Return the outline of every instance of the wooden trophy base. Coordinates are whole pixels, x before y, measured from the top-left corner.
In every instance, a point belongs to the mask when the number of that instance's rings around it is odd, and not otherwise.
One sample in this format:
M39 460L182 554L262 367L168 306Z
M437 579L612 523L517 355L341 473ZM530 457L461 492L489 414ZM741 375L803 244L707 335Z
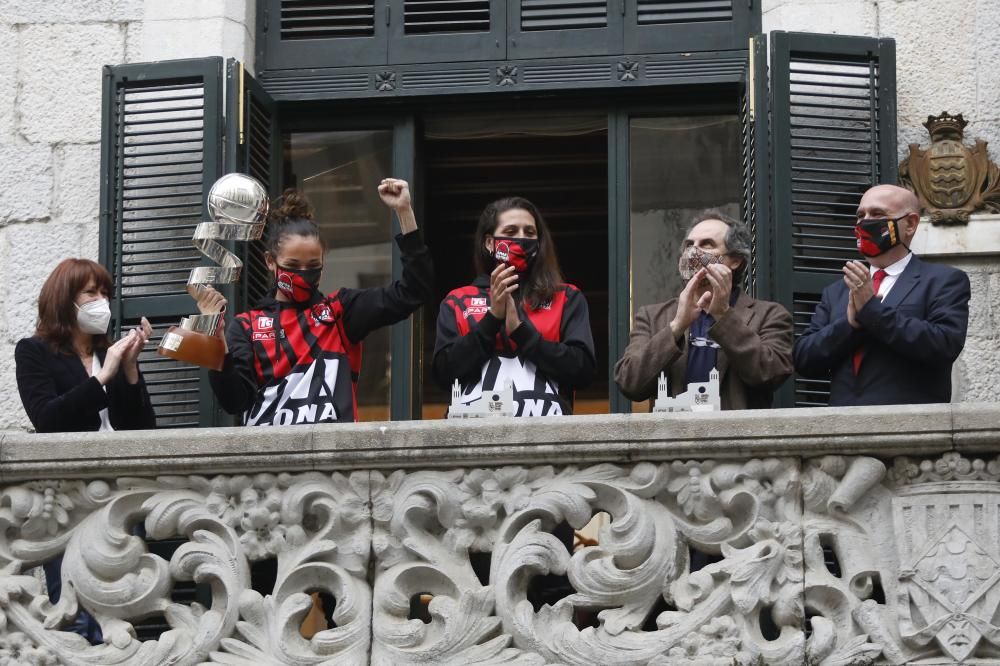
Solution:
M172 326L164 336L158 349L159 354L183 362L218 371L222 369L225 356L225 346L223 341L218 337L182 328L178 326Z

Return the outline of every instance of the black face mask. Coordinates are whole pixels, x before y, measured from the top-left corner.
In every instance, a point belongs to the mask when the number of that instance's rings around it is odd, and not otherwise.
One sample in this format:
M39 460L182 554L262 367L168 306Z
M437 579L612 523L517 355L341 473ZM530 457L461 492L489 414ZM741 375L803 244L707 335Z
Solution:
M866 219L858 220L855 226L855 234L859 252L866 257L876 257L903 243L898 224L899 220L906 218L907 213L895 219L887 218Z

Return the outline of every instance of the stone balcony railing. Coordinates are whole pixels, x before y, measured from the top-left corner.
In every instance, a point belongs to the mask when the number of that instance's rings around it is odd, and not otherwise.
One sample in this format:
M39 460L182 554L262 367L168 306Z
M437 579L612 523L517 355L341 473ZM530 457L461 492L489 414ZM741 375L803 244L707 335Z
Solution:
M700 665L763 664L844 666L874 663L1000 663L1000 404L903 407L369 424L344 426L50 435L7 433L0 440L0 664L223 664L247 666L286 664L621 664ZM332 627L305 638L300 629L316 591L335 599ZM36 565L64 552L62 598L51 604ZM611 515L596 537L569 553L562 524L581 529L600 511ZM83 608L101 624L105 642L96 645L62 628ZM251 564L277 557L274 589L252 590ZM202 605L171 601L174 584L195 580L210 592ZM138 640L132 622L159 614L169 626L156 640ZM563 592L542 605L533 594L543 573L566 581ZM150 553L146 543L177 535L185 541L168 560ZM414 616L414 599L430 601L423 617Z

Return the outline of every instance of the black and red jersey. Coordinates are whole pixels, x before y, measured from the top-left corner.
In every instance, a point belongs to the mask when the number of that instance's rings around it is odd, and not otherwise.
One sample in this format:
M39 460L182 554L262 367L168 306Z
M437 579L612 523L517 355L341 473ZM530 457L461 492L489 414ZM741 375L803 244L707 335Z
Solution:
M242 414L245 425L284 425L327 422L352 422L356 420L356 384L360 373L363 340L372 330L404 320L431 296L433 280L433 268L429 253L418 232L396 236L402 259L402 278L385 287L369 289L341 289L325 296L317 292L307 303L282 303L269 296L253 310L237 315L228 327L226 337L229 350L222 371L210 373L211 386L220 404L230 414Z
M566 284L560 286L550 301L535 309L517 301L521 324L508 336L503 322L490 313L489 276L481 275L471 285L451 291L441 304L437 324L437 335L433 358L433 369L436 380L448 390L456 378L462 386L461 399L465 404L474 404L486 392L513 384L517 416L571 414L573 390L586 386L593 376L596 363L587 301L577 287Z

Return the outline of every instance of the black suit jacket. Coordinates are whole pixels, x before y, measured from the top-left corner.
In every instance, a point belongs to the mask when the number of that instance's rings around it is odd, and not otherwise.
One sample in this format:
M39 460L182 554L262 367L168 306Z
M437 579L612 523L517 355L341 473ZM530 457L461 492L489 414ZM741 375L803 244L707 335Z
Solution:
M155 415L141 373L138 384L128 384L122 369L104 389L96 378L89 376L79 358L74 355L52 352L46 342L37 336L20 340L15 347L16 381L24 409L37 432L66 432L97 431L100 426L99 410L108 407L109 421L116 431L155 428ZM105 357L104 352L98 352L102 365Z
M806 331L796 342L794 349L795 368L802 376L831 379L830 406L929 403L946 403L951 401L951 367L963 348L967 331L970 284L966 273L952 267L924 262L914 255L883 301L872 298L856 316L861 329L852 328L846 318L848 289L841 278L827 287ZM864 355L858 376L854 375L852 365L854 350L864 344Z

